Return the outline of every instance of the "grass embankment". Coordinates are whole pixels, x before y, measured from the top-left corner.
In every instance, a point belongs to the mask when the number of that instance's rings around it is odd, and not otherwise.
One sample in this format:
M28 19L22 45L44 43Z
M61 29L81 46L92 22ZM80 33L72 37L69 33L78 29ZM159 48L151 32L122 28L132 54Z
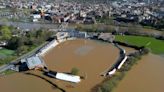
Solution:
M157 54L164 54L164 41L162 40L160 40L150 37L134 36L125 36L117 35L116 37L116 41L118 41L126 43L133 45L140 46L146 46L144 47L149 48L152 53Z
M12 74L16 72L11 70L7 70L1 73L3 76L3 74L6 75Z

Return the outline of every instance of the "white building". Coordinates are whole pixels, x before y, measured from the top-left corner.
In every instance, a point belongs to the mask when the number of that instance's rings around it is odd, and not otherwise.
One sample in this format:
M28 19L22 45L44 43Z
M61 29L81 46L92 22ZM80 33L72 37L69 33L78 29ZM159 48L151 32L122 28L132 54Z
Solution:
M63 39L64 39L69 36L69 33L67 32L58 32L56 35L58 40Z
M4 41L0 41L0 46L6 46L7 44L8 43Z
M41 15L39 14L35 14L31 15L32 17L32 18L36 19L40 19L41 17Z

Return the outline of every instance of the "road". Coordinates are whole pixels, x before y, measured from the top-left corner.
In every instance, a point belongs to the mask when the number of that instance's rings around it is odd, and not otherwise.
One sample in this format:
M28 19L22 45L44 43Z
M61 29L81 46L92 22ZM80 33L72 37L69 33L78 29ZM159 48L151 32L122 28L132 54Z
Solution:
M13 67L13 65L9 64L8 65L4 65L0 67L0 73L1 73Z

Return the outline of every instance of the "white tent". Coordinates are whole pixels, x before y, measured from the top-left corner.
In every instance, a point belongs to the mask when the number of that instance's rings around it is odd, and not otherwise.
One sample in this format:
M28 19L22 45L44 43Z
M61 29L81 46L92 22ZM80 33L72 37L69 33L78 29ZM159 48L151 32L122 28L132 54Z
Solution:
M80 76L71 75L62 73L57 73L56 76L56 78L62 80L72 82L77 83L81 81L80 78Z
M126 55L125 57L119 65L118 68L119 70L126 61L128 57Z

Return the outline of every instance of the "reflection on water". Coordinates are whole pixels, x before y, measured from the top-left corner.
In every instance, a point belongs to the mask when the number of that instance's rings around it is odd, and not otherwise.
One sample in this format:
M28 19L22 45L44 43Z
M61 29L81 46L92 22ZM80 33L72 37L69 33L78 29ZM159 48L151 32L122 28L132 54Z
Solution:
M131 71L129 71L125 77L120 83L114 92L164 92L164 58L155 55L149 54L148 56L144 56L142 60L139 61L137 65L133 67Z
M89 46L85 45L86 46L82 46L78 48L74 51L75 54L80 55L87 55L90 51L94 49L94 47L93 46Z

